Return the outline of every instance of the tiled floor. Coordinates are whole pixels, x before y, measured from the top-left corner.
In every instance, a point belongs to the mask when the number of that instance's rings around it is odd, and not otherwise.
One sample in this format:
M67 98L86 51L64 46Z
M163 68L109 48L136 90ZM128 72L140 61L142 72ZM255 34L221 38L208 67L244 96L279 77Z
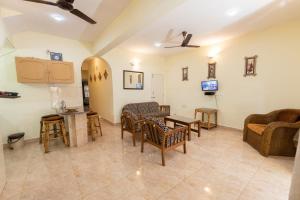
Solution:
M113 200L117 199L140 200L191 200L195 199L200 200L287 200L289 189L292 169L294 160L290 158L274 157L265 158L260 155L248 145L242 142L242 132L220 128L209 131L203 130L200 139L194 134L191 142L188 142L186 155L182 153L182 148L166 153L166 167L161 166L160 152L146 143L144 154L140 153L140 142L136 148L132 146L130 134L125 134L124 140L120 140L120 128L103 123L104 136L97 138L97 141L80 148L66 148L58 141L51 145L49 154L44 154L41 146L35 143L28 145L21 151L5 151L7 173L8 179L6 187L0 199L20 200L79 200Z

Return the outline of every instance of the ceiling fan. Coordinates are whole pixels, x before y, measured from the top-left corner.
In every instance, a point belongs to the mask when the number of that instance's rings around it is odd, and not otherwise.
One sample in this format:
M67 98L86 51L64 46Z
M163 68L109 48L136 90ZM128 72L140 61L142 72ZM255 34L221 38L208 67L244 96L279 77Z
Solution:
M92 19L77 9L74 9L73 5L74 1L75 0L58 0L56 3L42 0L23 0L25 1L44 4L55 6L56 6L64 10L71 11L69 12L84 20L92 24L96 24L97 22Z
M174 48L181 47L194 48L198 48L201 46L195 45L189 45L189 43L193 35L192 34L188 34L188 32L187 31L183 31L182 34L184 39L183 40L182 44L179 46L173 46L163 47L166 48Z

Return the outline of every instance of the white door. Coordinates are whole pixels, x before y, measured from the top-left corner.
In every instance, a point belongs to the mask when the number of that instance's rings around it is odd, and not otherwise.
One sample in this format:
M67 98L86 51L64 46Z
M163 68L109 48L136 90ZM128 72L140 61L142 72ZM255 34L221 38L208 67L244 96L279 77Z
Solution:
M164 78L162 74L152 74L152 91L151 97L152 101L158 102L160 105L164 104Z

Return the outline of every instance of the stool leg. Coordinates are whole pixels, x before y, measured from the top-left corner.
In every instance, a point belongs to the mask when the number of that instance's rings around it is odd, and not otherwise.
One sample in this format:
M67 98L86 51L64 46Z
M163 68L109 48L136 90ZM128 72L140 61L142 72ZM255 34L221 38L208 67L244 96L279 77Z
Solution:
M95 125L95 123L94 119L91 119L91 131L92 141L95 141L96 137L95 136L95 131L97 131Z
M58 122L60 123L60 126L63 138L64 143L67 147L69 145L66 132L65 128L64 123L63 121Z
M103 136L102 131L102 129L100 121L100 116L98 116L98 119L97 117L99 127L100 135Z
M50 132L49 128L49 124L45 124L45 131L43 133L43 141L44 145L45 153L48 153L49 151L49 130Z

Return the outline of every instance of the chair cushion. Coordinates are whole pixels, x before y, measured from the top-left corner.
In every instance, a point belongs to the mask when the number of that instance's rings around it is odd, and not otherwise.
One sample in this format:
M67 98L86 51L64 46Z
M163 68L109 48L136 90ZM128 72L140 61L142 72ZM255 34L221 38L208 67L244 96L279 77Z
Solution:
M299 117L298 113L296 113L292 111L282 111L284 112L279 113L277 120L280 121L291 123L295 123L297 121Z
M262 135L267 126L266 124L251 124L251 123L247 125L249 129L258 134L258 135Z

